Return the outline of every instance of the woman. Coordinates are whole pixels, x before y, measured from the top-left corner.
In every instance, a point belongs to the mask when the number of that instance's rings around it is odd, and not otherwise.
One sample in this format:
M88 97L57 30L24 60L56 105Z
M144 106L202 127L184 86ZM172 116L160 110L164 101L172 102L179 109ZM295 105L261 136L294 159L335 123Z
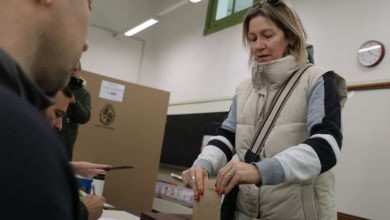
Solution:
M250 58L252 77L239 84L228 116L196 161L192 168L183 172L183 181L193 188L195 199L199 199L199 194L203 193L203 182L210 176L218 174L216 181L217 194L228 194L234 186L239 185L239 191L234 215L235 219L244 220L257 218L268 219L337 219L334 191L335 178L331 168L335 166L339 157L342 142L341 111L347 98L346 83L338 74L320 67L314 66L307 69L285 105L260 154L260 161L253 164L246 164L244 158L245 154L250 147L259 125L263 120L276 94L289 77L307 62L307 54L305 50L306 35L302 24L294 9L284 1L267 0L254 5L245 16L243 26L243 42L250 50ZM236 152L240 161L229 161Z

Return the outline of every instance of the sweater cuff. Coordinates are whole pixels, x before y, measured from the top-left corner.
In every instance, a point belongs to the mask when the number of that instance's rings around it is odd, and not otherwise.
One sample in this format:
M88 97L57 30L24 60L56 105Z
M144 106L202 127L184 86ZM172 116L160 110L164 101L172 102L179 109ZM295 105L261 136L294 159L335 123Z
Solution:
M276 185L284 182L285 178L285 174L284 169L282 165L277 158L268 158L258 163L251 163L258 167L262 179L262 183L257 186L272 185Z
M88 220L89 216L89 213L87 208L83 202L81 200L80 203L79 208L80 206L79 215L79 220Z
M204 159L200 159L198 160L194 163L193 167L197 167L199 166L203 168L208 172L209 176L214 172L214 169L212 163L209 161Z

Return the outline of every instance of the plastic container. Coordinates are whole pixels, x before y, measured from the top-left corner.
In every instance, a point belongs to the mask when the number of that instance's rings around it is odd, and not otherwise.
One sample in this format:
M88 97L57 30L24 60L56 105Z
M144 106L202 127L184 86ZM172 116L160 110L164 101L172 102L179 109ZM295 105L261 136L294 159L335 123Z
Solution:
M96 195L103 196L103 193L105 181L105 174L99 174L93 178L93 183L95 186L95 193ZM91 194L93 194L93 190L91 190Z

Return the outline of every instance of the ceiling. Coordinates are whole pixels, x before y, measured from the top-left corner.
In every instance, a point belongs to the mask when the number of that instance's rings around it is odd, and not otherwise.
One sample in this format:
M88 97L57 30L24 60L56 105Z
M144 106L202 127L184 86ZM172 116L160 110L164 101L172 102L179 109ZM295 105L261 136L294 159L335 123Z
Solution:
M139 24L149 17L158 13L170 6L182 1L187 1L185 0L94 0L92 6L92 11L90 24L93 26L97 26L116 33L121 33Z

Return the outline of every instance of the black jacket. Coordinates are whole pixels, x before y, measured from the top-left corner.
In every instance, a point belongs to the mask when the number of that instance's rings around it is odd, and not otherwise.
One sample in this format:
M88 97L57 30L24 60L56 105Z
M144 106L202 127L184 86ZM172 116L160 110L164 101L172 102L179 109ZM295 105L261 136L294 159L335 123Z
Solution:
M27 219L54 220L72 220L77 219L78 215L79 202L77 184L75 178L57 134L43 115L43 110L53 103L25 74L15 61L0 48L0 111L2 118L0 125L1 152L0 157L0 173L3 178L0 182L0 195L1 219L8 219L23 220Z
M66 114L63 119L63 125L62 130L58 132L62 141L63 145L68 153L69 159L71 162L73 155L74 145L78 136L78 132L79 124L83 124L87 123L90 119L91 114L91 97L89 92L83 88L83 80L73 77L72 76L68 86L74 94L76 100L76 104L69 104Z

